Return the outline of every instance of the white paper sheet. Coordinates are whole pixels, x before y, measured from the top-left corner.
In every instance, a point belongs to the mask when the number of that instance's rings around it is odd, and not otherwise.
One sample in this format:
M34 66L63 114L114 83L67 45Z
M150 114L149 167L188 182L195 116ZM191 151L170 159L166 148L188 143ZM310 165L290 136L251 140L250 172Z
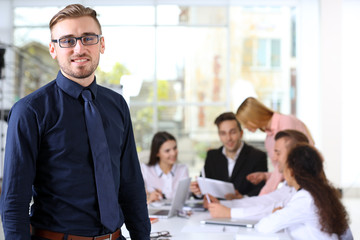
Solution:
M203 195L204 194L209 194L215 197L220 198L225 198L225 195L230 193L235 194L235 189L233 184L228 182L221 181L208 178L198 177L197 179L199 187Z

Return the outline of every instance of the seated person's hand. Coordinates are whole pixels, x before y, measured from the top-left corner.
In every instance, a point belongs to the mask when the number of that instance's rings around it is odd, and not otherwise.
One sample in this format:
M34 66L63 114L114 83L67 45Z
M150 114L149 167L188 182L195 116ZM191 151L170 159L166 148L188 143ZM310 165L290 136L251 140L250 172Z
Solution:
M256 185L263 181L266 181L267 179L267 177L266 172L253 172L255 173L248 174L246 178L249 181L253 184Z
M161 200L162 199L163 199L161 191L157 190L154 191L149 193L147 191L147 203L149 203Z
M210 202L215 203L220 203L220 201L215 197L209 194L206 194L203 199L203 204L204 208L208 208L209 202L210 199Z
M197 181L192 181L194 182L191 182L190 186L190 190L193 194L197 195L201 195L202 194L201 192L198 184Z
M277 211L282 209L284 207L277 207L273 209L272 212L273 213Z
M243 198L243 195L238 192L238 190L235 190L235 194L230 193L225 195L225 198L226 200L239 199Z
M208 207L208 209L211 215L211 217L216 218L230 218L231 216L231 209L219 203L210 203Z

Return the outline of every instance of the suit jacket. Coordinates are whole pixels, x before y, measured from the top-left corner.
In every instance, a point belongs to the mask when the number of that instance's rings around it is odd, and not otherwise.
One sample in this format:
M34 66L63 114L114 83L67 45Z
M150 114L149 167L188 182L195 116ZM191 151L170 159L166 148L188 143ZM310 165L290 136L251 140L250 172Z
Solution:
M204 168L206 177L233 183L235 188L243 195L254 196L258 194L263 186L264 182L254 185L246 179L246 176L251 173L259 171L264 172L268 171L267 166L267 157L265 153L245 143L236 161L231 177L229 177L228 168L228 162L226 157L222 154L222 150L223 146L218 149L208 150Z

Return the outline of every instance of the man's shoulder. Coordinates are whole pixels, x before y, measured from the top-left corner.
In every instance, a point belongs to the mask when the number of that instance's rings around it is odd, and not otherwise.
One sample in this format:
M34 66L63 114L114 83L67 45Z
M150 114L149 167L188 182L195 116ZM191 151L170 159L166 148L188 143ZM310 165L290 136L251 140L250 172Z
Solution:
M97 87L98 87L98 91L102 94L105 94L113 96L121 97L121 94L112 89L109 88L98 84Z
M263 151L253 146L246 143L244 143L243 150L245 152L252 155L265 156L266 158L266 153Z
M35 101L38 99L45 98L54 93L52 92L55 91L56 85L56 84L55 80L53 80L38 89L31 93L19 100L20 102L20 100L28 102Z
M98 85L98 94L101 94L102 96L102 97L118 102L118 101L123 102L125 102L125 100L122 95L114 90L104 86Z
M207 155L217 155L222 154L222 150L223 146L219 147L221 148L218 148L214 149L216 148L210 149L207 151Z
M265 152L254 146L244 142L244 146L243 148L248 150L248 151L262 153L266 154L265 153Z
M29 106L39 106L39 102L43 103L44 102L49 102L49 98L51 98L55 96L54 92L56 88L56 84L54 80L53 80L40 88L22 98L15 103L14 106L19 107L24 106L28 107Z
M211 149L207 151L207 153L205 161L205 165L219 164L220 162L227 161L225 157L222 153L222 147L221 147L217 149Z

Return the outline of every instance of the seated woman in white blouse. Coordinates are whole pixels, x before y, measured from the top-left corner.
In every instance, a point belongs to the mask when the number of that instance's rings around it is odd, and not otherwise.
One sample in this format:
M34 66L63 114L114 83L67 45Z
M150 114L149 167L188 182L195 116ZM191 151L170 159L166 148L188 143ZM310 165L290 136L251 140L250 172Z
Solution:
M177 163L178 150L176 140L174 136L167 132L157 132L152 139L150 157L148 164L141 163L141 168L147 193L147 199L148 203L164 199L172 199L179 181L188 177L188 169L186 165Z
M255 227L259 232L268 233L272 233L284 229L291 235L292 239L304 239L308 240L313 239L352 239L352 235L348 227L348 214L339 199L339 193L329 182L326 178L323 168L323 160L321 156L315 148L309 145L301 144L292 149L288 156L283 174L288 184L298 190L285 207L274 209L274 212L261 220Z

